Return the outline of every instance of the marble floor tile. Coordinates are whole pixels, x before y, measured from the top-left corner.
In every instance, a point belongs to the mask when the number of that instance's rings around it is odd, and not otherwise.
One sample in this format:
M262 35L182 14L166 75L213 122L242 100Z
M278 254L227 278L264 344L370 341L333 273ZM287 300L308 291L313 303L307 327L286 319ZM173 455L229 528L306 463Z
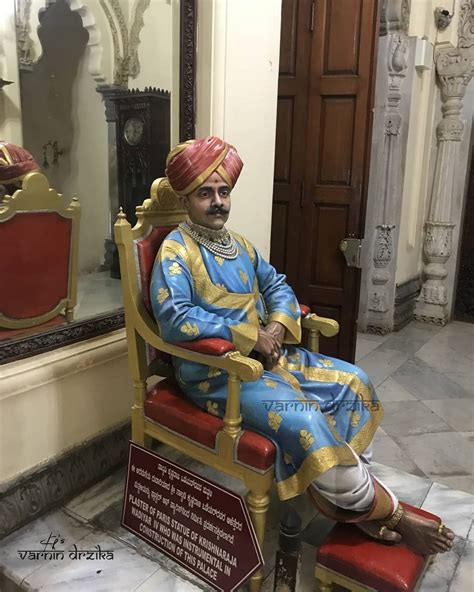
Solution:
M370 333L364 333L359 331L358 334L358 338L360 337L364 339L364 340L371 341L378 344L379 345L381 344L389 338L390 334L383 335L379 335Z
M450 592L466 592L472 590L474 587L474 543L467 541L464 550L450 586Z
M425 499L432 486L432 481L427 478L409 474L405 472L374 462L371 465L371 472L379 479L390 488L399 499L416 507L420 507Z
M405 374L406 368L399 368L391 377L419 400L448 399L454 400L462 398L472 399L472 395L464 388L444 375L435 371L429 372L421 372L418 374Z
M452 548L449 552L437 555L429 567L420 587L419 592L428 592L446 590L450 590L450 583L453 578L465 548L466 544L465 540L456 537Z
M11 574L15 574L15 580L20 582L45 565L44 558L34 560L20 559L18 552L22 550L40 550L44 548L40 541L47 540L50 534L58 535L65 540L65 545L71 546L91 533L91 528L70 517L61 510L57 510L41 517L9 535L0 541L0 566Z
M463 387L470 395L474 395L474 371L463 373L454 373L448 372L444 374L449 378L449 379Z
M428 364L419 358L415 354L406 361L393 373L393 377L404 376L418 376L421 374L430 374L435 373L440 374L437 369Z
M413 395L393 378L389 377L379 385L376 389L377 394L382 403L397 401L413 401L418 399Z
M384 465L398 469L405 472L423 477L425 476L421 470L413 461L398 445L391 437L386 434L383 434L380 429L376 433L373 441L374 445L373 451L373 461L377 462Z
M98 544L102 550L113 550L114 556L112 560L101 559L97 560L72 560L67 552L63 561L51 561L28 577L28 584L34 589L38 589L47 592L83 592L87 590L94 590L94 592L129 592L134 589L154 572L157 567L155 563L106 534L101 532L89 534L78 542L76 547L80 550L95 550Z
M459 331L455 333L441 331L426 344L426 349L431 350L448 351L449 353L458 354L469 359L470 361L474 361L474 335Z
M426 338L419 338L417 339L409 336L405 336L394 332L384 343L380 345L378 349L381 351L385 351L396 350L411 355L415 354L419 350L425 345L427 341Z
M434 400L424 400L423 403L453 428L459 432L465 432L474 431L474 402L470 399L458 399L455 403L450 399L438 399Z
M440 329L443 335L449 333L456 335L463 333L470 335L474 337L474 323L469 323L458 321L452 321Z
M435 481L440 477L470 476L473 472L473 463L474 456L472 443L468 442L459 434L455 432L442 432L434 433L430 432L416 435L400 436L396 437L396 441L402 449L424 473Z
M194 577L195 584L181 578L168 571L158 567L156 571L137 587L133 589L133 592L200 592L203 590L214 590ZM189 574L190 578L193 578L192 574Z
M422 323L415 321L413 321L399 331L394 333L404 338L413 339L419 341L423 341L427 342L435 336L440 332L442 328L438 326Z
M380 384L396 370L400 366L406 361L409 356L408 354L394 350L381 351L379 347L360 360L358 364L368 375L374 386L376 387Z
M472 442L474 442L474 432L460 432L461 435L468 440Z
M445 485L453 489L458 490L469 493L474 495L474 475L465 476L457 475L459 476L443 477L436 477L436 481L441 484Z
M435 338L417 351L416 356L434 368L439 372L462 373L469 371L473 361L465 354L455 351L448 346L438 343Z
M378 342L366 339L358 333L356 344L356 348L355 361L358 362L362 358L368 354L379 346Z
M451 489L443 485L434 482L421 507L425 510L442 517L445 524L453 530L458 537L465 539L470 531L473 519L474 509L474 495Z
M123 498L126 474L126 470L124 466L120 471L115 471L112 475L104 479L73 499L65 505L65 509L84 520L90 520L115 502L122 502Z
M453 431L451 427L436 414L419 401L396 401L394 402L384 403L384 417L381 424L384 430L389 436L396 437L427 433L428 432L436 432Z

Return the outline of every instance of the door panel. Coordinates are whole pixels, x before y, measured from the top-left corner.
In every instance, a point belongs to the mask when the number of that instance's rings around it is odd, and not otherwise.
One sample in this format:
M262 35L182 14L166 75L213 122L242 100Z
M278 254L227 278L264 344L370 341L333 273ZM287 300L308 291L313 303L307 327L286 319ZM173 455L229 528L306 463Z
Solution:
M341 333L336 340L321 340L323 352L349 360L354 359L360 280L360 270L347 267L339 246L341 240L348 236L361 237L364 225L372 115L371 111L378 18L377 3L372 0L315 0L314 5L314 22L308 21L314 3L304 0L282 0L282 36L280 64L271 259L273 264L285 272L297 292L298 298L319 314L332 317L341 323Z
M280 271L286 273L290 284L295 287L297 283L299 251L299 242L301 234L302 214L300 202L304 174L308 92L309 68L311 33L310 28L311 0L283 0L277 112L277 125L271 244L271 262Z

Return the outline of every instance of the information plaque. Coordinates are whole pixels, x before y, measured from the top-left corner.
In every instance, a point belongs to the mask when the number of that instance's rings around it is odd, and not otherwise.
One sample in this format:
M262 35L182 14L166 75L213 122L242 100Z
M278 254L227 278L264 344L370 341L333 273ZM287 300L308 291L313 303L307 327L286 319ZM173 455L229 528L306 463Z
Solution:
M263 560L247 507L240 496L134 443L130 443L129 459L122 520L122 525L137 536L170 557L217 590L231 592L238 589L256 571L263 566Z

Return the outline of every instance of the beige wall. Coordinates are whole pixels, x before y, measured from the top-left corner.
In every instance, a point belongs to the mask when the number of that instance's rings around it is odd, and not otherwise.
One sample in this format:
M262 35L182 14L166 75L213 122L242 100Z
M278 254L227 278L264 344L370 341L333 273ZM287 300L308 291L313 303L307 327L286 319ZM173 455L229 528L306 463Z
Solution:
M21 108L19 90L19 78L17 52L15 28L15 0L2 0L0 12L0 77L6 80L13 82L13 84L6 86L0 92L0 139L8 139L14 143L22 145Z
M235 145L244 162L242 174L232 194L233 199L230 227L243 234L268 258L270 247L274 158L281 8L281 0L215 0L200 0L198 7L199 14L197 135L216 134Z
M117 424L129 417L132 398L132 386L127 373L126 348L123 330L21 361L0 366L0 485Z

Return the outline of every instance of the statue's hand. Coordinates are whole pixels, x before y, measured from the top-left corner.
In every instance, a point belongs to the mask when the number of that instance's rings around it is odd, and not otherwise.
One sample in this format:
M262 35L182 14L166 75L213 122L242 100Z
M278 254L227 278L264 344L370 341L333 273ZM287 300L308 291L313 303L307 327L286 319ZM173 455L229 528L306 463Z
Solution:
M285 335L286 328L280 323L276 321L272 321L265 327L265 331L277 339L280 349L282 345Z
M267 331L266 328L259 327L258 339L254 349L263 355L264 359L264 366L268 371L275 365L279 358L280 354L280 345L276 337Z

